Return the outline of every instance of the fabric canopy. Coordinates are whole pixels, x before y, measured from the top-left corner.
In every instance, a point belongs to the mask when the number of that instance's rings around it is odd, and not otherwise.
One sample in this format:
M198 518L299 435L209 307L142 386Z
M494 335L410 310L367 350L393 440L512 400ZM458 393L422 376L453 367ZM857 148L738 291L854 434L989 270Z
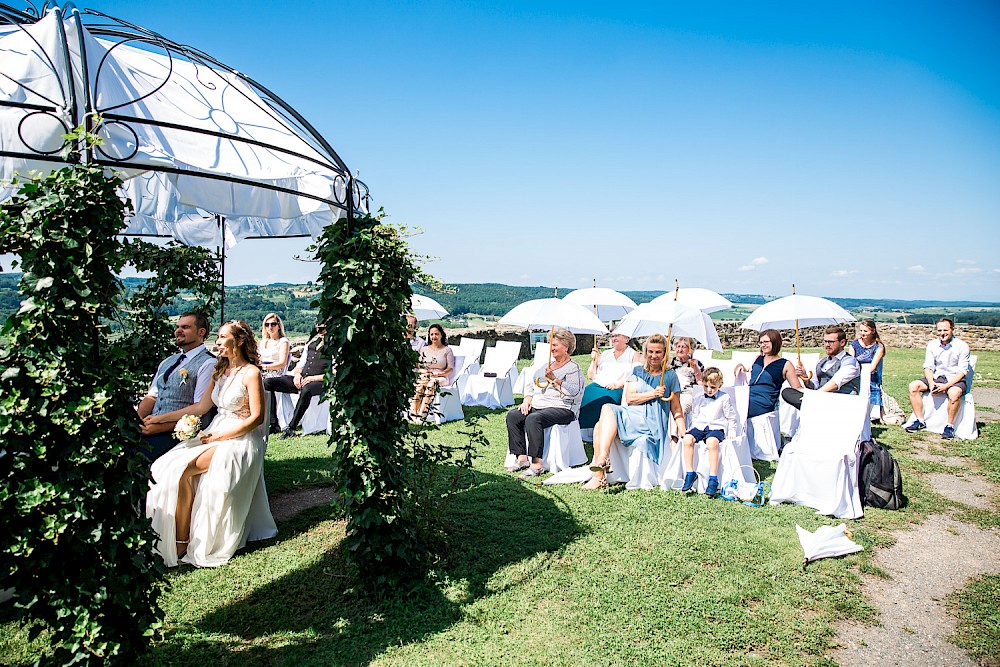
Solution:
M3 182L32 170L44 173L62 166L63 135L74 127L103 118L96 132L105 142L91 154L91 161L121 173L126 180L123 194L132 202L135 211L122 233L171 237L190 245L230 245L244 238L259 236L314 236L368 198L334 150L296 113L263 87L203 54L146 31L123 37L124 23L85 25L79 11L50 8L38 22L1 26L0 37L0 178ZM0 186L0 202L12 196L11 188Z

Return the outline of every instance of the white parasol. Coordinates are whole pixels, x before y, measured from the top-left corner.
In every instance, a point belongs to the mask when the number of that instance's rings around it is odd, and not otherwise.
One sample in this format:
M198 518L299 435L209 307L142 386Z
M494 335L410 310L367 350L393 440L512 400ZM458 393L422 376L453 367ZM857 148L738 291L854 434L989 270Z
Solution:
M413 294L410 299L411 305L411 311L418 320L423 320L438 319L448 315L448 311L432 298L423 295Z
M672 335L690 337L697 340L709 349L722 351L722 346L713 321L707 314L697 309L672 301L652 302L641 304L633 311L626 315L613 331L632 337L639 337L666 332L672 328Z
M629 312L633 311L637 306L631 298L619 292L609 288L596 287L575 290L566 295L563 300L588 308L602 321L620 320Z
M849 539L853 536L846 530L846 523L835 526L821 526L813 533L806 530L796 525L798 536L804 552L803 566L808 563L823 558L834 557L862 551L864 547Z
M525 327L531 329L550 329L548 366L551 367L552 353L551 348L552 336L556 327L564 328L576 334L599 334L608 332L607 328L593 313L582 306L558 298L533 299L517 306L500 319L498 323ZM542 382L536 379L534 383L541 388L547 387L548 381Z
M705 313L710 313L732 308L734 304L720 294L709 289L693 287L694 288L678 288L676 296L676 302L693 307ZM651 303L661 303L675 300L673 293L667 293L653 299Z

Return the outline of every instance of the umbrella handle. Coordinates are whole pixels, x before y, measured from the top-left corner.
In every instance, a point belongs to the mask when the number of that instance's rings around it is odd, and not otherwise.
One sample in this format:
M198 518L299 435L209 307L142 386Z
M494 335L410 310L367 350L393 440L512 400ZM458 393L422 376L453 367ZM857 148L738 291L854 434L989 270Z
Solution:
M661 374L661 386L665 385L665 377L666 367L668 363L671 348L672 330L673 325L672 322L668 328L667 340L663 363ZM661 397L660 401L669 402L673 397L675 392L671 392L668 396ZM675 304L679 294L679 283L675 278Z
M550 331L549 346L549 356L547 366L547 371L551 370L552 354L552 338L554 334L554 325ZM535 378L534 381L536 387L543 390L548 387L550 383L547 379L542 382L539 378Z

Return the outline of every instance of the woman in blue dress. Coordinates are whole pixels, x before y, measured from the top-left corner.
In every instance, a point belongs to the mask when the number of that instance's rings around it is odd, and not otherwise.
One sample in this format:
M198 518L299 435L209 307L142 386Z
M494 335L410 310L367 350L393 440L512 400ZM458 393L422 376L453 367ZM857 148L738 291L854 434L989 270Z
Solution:
M857 329L858 337L851 342L853 353L858 362L872 364L870 406L879 406L879 419L882 415L882 380L883 362L886 350L878 335L875 322L869 318L860 322Z
M759 343L760 354L748 370L742 363L735 364L734 373L738 376L742 373L749 373L749 400L748 419L777 410L777 404L783 382L787 381L792 388L801 390L802 386L792 363L780 356L782 341L780 333L773 328L760 332Z
M674 418L677 439L684 437L686 428L680 401L680 384L674 370L668 370L663 374L667 345L666 337L661 334L654 334L647 339L643 347L644 364L634 368L626 383L625 392L626 406L608 404L603 406L600 419L594 429L594 464L590 467L593 475L584 488L591 490L607 486L607 474L609 470L609 455L615 436L619 438L624 446L640 446L654 463L659 463L664 446L669 442L669 419ZM669 395L669 400L660 400Z

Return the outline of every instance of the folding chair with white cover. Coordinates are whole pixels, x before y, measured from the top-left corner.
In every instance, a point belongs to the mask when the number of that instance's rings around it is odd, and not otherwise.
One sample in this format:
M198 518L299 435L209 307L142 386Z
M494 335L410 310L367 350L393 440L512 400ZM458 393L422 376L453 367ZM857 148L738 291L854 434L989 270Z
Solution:
M465 385L462 397L462 405L478 405L493 409L508 407L514 404L513 384L516 379L516 362L520 354L521 342L497 341L495 347L486 349L486 355L479 374L469 377Z
M746 423L746 430L747 442L752 460L778 461L781 442L781 435L778 409L749 419L747 418L749 399L745 402L736 401L741 423ZM745 387L749 396L748 374L742 373L736 379L736 388Z
M978 428L975 415L975 405L971 390L977 361L977 355L970 355L969 368L965 377L966 385L966 392L960 400L961 404L954 424L956 437L960 439L971 440L978 438ZM947 411L947 396L943 394L934 395L926 391L923 395L923 410L924 420L928 431L941 434L948 422ZM914 422L915 418L912 413L904 426L908 426Z
M749 399L749 387L745 386L737 387L723 387L719 392L728 394L737 408L738 433L730 434L719 446L719 467L717 471L721 489L734 479L746 483L752 483L756 481L748 444L744 428ZM698 473L697 492L705 493L710 473L708 448L703 441L694 446L694 471ZM668 468L673 481L670 487L679 490L684 482L683 447L679 443L673 448ZM693 389L695 398L702 392L700 386Z
M587 463L588 459L581 436L579 422L575 420L567 425L555 425L544 430L544 444L542 458L544 468L550 472L555 473ZM517 456L508 452L503 466L510 468L517 464Z
M735 367L738 362L731 360L723 360L715 359L710 364L704 362L706 368L711 367L715 367L719 369L723 376L723 386L734 386L736 382L736 378L734 370Z
M794 438L783 450L772 485L771 504L784 502L808 506L823 514L843 518L860 518L863 512L857 480L857 453L863 425L867 420L867 398L860 395L848 395L806 390L803 395L799 429Z
M692 356L707 367L714 365L716 361L713 358L713 351L709 349L700 349L702 348L693 351Z
M742 351L734 350L732 353L731 360L734 365L740 363L749 369L760 354L759 352L749 351Z
M320 401L320 396L313 396L300 424L303 436L324 431L330 434L331 426L329 412L329 401ZM295 403L298 398L298 394L277 393L278 417L279 426L283 431L288 425L294 412Z
M457 384L453 380L451 384L439 386L426 418L426 422L438 424L464 419L464 412L462 407L461 398ZM464 367L464 357L455 355L455 369L452 374L453 379L460 368Z
M485 341L482 339L462 338L459 345L450 345L456 360L456 367L453 376L452 384L457 388L460 399L463 394L465 385L469 377L478 373L480 369L480 360ZM464 360L460 366L457 361L460 356Z
M537 342L535 347L533 359L531 365L522 369L515 382L513 388L513 393L518 394L524 394L526 383L533 382L537 372L547 365L549 356L549 342Z
M799 419L799 414L797 409L779 400L780 432L790 437L794 436L798 427ZM807 372L814 372L821 355L818 353L807 353L801 355L802 364ZM794 364L798 363L799 355L795 352L784 352L781 356ZM782 385L782 389L789 386L786 380Z

